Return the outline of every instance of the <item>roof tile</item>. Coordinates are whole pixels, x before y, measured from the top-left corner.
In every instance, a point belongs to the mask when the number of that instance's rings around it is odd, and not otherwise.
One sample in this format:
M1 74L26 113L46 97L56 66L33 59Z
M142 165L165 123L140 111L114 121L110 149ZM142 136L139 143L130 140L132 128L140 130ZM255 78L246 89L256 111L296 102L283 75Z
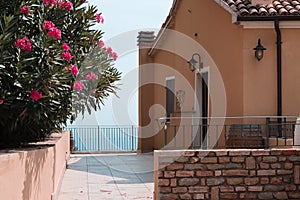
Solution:
M223 2L229 6L232 10L242 16L261 16L292 15L300 15L300 0L273 0L273 2L272 3L263 5L263 4L252 5L250 0L223 0Z

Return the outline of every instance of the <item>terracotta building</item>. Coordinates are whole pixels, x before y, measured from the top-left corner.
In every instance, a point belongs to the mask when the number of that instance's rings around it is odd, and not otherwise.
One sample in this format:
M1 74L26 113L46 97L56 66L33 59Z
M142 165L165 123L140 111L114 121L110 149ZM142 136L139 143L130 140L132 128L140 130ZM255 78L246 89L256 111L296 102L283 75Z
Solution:
M281 124L286 121L295 120L280 116L297 116L300 112L300 66L299 62L300 42L300 0L184 0L174 0L171 10L159 33L155 37L154 32L140 32L138 37L140 70L139 77L139 119L140 131L139 150L144 151L150 151L154 149L177 147L203 147L203 142L209 147L216 147L215 143L226 145L226 140L230 139L228 133L237 130L255 132L257 136L265 139L270 134L266 125L271 122ZM288 138L280 131L272 136ZM191 144L184 144L186 140L190 140ZM243 139L249 140L247 133ZM218 142L211 138L219 138Z

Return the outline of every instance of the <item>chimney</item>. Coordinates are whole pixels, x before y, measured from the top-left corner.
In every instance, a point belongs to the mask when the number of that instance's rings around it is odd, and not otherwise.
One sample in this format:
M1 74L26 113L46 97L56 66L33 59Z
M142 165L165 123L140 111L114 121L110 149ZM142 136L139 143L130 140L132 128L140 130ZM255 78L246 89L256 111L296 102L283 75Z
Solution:
M259 4L259 5L263 5L272 4L273 2L273 0L252 0L252 3L251 4L255 6Z
M155 38L154 31L140 31L138 37L137 36L138 40L138 46L149 47L151 47L153 44L155 40Z

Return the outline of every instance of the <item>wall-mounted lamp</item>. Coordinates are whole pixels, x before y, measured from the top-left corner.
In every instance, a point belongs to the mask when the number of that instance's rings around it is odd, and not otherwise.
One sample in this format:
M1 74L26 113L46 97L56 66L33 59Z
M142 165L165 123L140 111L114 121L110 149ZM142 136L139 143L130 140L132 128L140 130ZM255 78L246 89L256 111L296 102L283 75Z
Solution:
M252 50L255 50L255 56L258 61L259 61L263 58L263 54L265 50L267 50L263 45L262 47L261 40L262 39L258 39L258 45Z
M196 70L197 68L196 64L199 63L198 67L198 71L199 70L203 68L203 65L200 54L196 53L195 52L192 56L192 58L187 62L189 63L189 67L192 72ZM193 58L196 56L198 56L199 62L198 62Z

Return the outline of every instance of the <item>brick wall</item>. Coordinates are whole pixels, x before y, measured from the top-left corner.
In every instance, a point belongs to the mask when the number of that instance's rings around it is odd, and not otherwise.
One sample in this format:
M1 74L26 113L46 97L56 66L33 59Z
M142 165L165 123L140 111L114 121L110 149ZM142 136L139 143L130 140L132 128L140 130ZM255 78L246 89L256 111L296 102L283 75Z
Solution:
M254 150L212 150L164 151L155 151L154 156L155 170L155 199L159 200L170 199L210 199L214 200L225 199L300 199L300 149Z

